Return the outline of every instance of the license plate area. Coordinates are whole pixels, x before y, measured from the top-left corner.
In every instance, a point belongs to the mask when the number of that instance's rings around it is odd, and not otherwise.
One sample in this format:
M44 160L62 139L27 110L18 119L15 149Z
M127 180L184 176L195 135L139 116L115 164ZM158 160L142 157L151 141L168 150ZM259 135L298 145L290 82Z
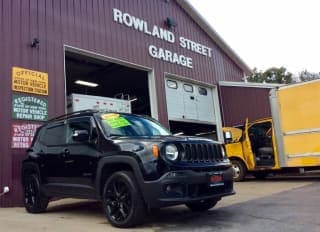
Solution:
M208 183L209 187L219 186L223 186L224 185L223 176L221 173L209 173L207 179L208 179Z

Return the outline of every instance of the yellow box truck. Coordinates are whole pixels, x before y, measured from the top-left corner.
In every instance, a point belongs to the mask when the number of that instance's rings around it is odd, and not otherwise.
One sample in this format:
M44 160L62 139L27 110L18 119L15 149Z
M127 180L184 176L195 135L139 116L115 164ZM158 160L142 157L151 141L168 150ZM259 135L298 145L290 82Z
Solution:
M249 123L247 118L243 127L237 128L227 127L223 128L226 142L225 148L228 156L233 164L235 181L242 181L248 172L257 178L263 178L270 173L281 172L302 172L310 170L320 169L320 80L315 80L281 87L270 90L270 104L272 117L262 119Z

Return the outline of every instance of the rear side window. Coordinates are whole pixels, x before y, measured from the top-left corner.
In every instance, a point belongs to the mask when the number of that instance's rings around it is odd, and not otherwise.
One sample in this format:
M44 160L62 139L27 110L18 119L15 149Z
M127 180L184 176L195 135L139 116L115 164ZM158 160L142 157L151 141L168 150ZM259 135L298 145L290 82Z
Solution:
M40 141L44 144L50 146L62 145L66 143L66 125L63 123L56 123L52 125L48 125L45 130L41 135L41 137Z

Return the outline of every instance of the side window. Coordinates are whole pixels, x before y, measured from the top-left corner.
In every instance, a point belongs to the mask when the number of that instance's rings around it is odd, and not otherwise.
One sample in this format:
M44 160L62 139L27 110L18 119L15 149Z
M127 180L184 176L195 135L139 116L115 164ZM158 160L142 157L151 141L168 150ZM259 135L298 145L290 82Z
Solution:
M53 146L62 145L66 143L66 125L62 122L58 123L55 123L51 125L48 125L43 133L41 133L41 137L40 141L44 144L48 146Z
M207 96L207 89L202 87L199 87L198 91L199 89L199 94L202 95Z
M73 136L74 132L77 130L82 131L84 130L88 132L89 136L92 134L92 129L90 117L84 117L80 118L76 118L68 120L67 125L67 143L69 144L80 143L76 141L74 141Z
M178 85L176 81L171 80L167 80L167 85L169 88L176 89L178 88Z
M184 84L183 87L186 92L191 92L192 94L193 90L193 86L189 84Z

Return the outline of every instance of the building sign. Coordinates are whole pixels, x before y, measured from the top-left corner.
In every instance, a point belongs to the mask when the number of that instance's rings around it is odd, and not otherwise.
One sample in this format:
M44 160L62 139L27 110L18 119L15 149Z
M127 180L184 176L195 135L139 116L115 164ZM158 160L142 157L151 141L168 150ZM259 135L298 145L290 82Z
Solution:
M12 67L12 90L14 91L44 95L48 95L48 75L47 73L30 70L16 67Z
M212 48L197 42L191 40L181 36L177 40L174 33L168 30L162 28L156 25L150 26L147 21L131 15L118 9L114 8L113 11L113 18L114 22L121 24L148 35L167 42L173 44L178 41L180 47L195 53L211 58L212 56ZM148 48L149 55L154 58L189 68L193 68L192 58L172 51L168 49L157 47L154 45L149 45Z
M30 147L33 138L35 134L36 130L42 124L22 123L23 122L20 123L16 122L12 124L11 137L11 147L14 148L26 148Z
M48 100L44 98L40 97L29 96L23 95L13 95L12 104L12 116L14 119L35 120L40 121L44 121L48 119Z

